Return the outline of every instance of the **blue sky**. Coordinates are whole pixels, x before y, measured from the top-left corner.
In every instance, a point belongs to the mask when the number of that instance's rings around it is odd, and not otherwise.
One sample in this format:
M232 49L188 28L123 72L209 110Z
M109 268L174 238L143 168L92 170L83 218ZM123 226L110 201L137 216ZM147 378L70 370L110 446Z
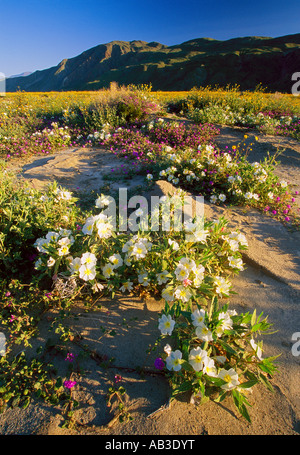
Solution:
M178 44L194 38L208 37L221 40L244 36L265 36L276 37L289 34L300 33L300 0L283 1L273 0L232 1L228 0L186 0L137 1L103 0L25 0L0 0L0 35L0 71L7 76L24 72L44 69L56 65L64 58L71 58L92 47L115 40L133 41L131 40L156 41L168 45Z

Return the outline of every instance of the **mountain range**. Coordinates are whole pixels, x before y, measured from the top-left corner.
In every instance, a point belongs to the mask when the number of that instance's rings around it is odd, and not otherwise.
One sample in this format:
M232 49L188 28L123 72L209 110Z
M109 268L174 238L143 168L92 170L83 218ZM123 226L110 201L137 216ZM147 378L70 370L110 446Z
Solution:
M275 38L267 37L244 37L221 41L209 38L198 38L177 45L169 46L157 42L133 41L114 41L94 47L75 57L63 60L56 66L47 69L36 71L26 76L9 78L6 82L7 93L21 90L31 92L95 90L108 87L112 81L120 85L139 84L152 84L152 90L175 91L189 90L193 87L239 85L241 90L254 90L259 84L270 92L278 91L291 94L292 74L300 71L300 33Z

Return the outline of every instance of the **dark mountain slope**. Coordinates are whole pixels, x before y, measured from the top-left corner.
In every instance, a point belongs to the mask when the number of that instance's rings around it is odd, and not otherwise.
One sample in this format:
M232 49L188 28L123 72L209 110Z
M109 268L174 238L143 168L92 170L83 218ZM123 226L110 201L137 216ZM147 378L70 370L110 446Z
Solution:
M244 90L253 90L259 83L269 91L278 91L290 93L293 84L291 79L293 72L300 72L300 33L276 38L262 37L245 37L221 41L208 38L202 38L191 40L175 46L168 46L155 42L133 41L129 42L115 41L92 48L73 58L65 59L54 67L33 73L28 76L7 79L7 92L19 90L28 91L94 90L110 86L110 82L115 81L121 85L136 84L147 84L151 83L154 90L188 90L196 86L218 85L223 86L237 84Z

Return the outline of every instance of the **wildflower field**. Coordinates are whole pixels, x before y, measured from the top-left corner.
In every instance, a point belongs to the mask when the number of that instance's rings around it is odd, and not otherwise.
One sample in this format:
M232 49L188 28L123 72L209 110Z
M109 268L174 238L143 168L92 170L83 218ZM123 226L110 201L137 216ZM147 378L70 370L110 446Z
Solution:
M61 407L66 427L77 427L73 411L81 405L74 397L74 391L80 382L80 356L75 360L73 348L78 339L68 324L68 318L77 302L83 302L86 312L101 308L101 299L121 295L150 296L161 303L161 310L157 317L157 331L148 350L158 352L150 374L163 375L169 383L173 398L188 392L194 405L211 400L219 402L230 396L239 412L249 423L249 391L259 382L272 389L271 379L276 370L276 358L264 357L261 337L273 331L265 315L253 311L239 314L230 306L230 298L234 293L232 278L245 270L242 255L248 245L245 235L229 228L226 218L186 220L181 231L172 225L176 211L187 193L200 196L214 206L234 206L251 208L293 230L299 229L299 214L295 201L296 191L289 187L288 180L278 179L275 171L280 155L271 155L262 162L249 162L248 151L256 145L247 141L247 130L240 146L221 149L214 143L222 125L243 127L252 132L300 139L300 100L292 95L268 94L260 90L243 94L235 87L224 90L194 89L189 92L152 92L150 86L117 88L113 83L110 89L97 92L27 93L8 94L0 100L0 255L1 329L6 341L0 360L0 408L3 413L9 408L26 407L36 399ZM79 196L53 182L44 192L34 189L8 168L12 163L25 162L35 156L43 157L74 147L102 147L130 163L123 173L144 176L144 189L150 193L155 181L165 180L178 189L171 203L171 215L164 219L163 207L156 214L159 219L171 223L168 230L150 230L147 223L135 232L120 229L121 219L111 220L106 211L110 204L110 195L99 192L91 207L79 204ZM57 347L47 344L32 355L32 341L38 337L40 324L53 310L56 314L49 323L49 331L59 338ZM119 420L130 420L130 414L122 398L126 391L120 384L116 373L115 381L107 391L107 405L116 397ZM57 373L53 360L53 353L64 356L67 367L63 375ZM114 336L114 330L103 327L103 336ZM101 365L104 370L114 362L107 358ZM144 213L136 210L137 218Z

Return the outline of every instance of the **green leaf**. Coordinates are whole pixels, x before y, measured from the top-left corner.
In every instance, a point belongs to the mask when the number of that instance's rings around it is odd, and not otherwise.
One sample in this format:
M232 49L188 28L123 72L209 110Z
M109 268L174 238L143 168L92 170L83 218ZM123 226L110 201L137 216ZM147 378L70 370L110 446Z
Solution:
M253 327L256 321L256 309L255 309L252 315L251 320L251 326Z

